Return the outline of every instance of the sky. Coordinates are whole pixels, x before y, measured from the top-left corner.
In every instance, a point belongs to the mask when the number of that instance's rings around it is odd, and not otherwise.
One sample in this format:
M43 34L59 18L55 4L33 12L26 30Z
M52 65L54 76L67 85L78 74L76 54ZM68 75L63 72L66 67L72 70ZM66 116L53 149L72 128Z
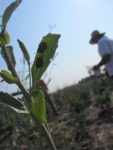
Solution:
M17 42L17 38L23 41L26 46L31 57L31 63L33 62L38 46L43 36L51 32L52 33L61 34L61 38L59 40L59 46L56 52L56 56L54 60L50 65L45 73L42 78L44 79L47 84L50 79L49 85L48 83L49 91L51 92L73 84L77 83L84 78L89 76L87 72L87 67L89 66L91 67L99 62L100 58L97 51L97 45L90 45L89 41L91 37L91 32L94 30L98 30L101 32L105 32L108 37L112 39L113 37L113 0L31 0L23 0L19 7L15 11L8 23L7 27L7 31L9 32L11 39L11 44L14 48L14 54L16 58L16 69L24 83L24 78L28 72L27 65L23 65L23 56ZM15 91L18 88L13 85L8 85L4 83L0 83L0 91L11 92ZM13 0L0 0L0 16L3 14L4 10ZM0 54L0 71L7 68Z

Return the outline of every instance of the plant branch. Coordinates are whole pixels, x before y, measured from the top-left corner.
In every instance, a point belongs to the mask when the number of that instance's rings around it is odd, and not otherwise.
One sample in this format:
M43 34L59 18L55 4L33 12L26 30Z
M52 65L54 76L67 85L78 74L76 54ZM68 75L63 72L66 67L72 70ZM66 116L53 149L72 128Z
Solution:
M44 123L42 127L42 128L45 134L46 138L47 138L49 143L50 143L52 150L57 150L57 149L54 143L50 133L49 134L49 130L48 130L46 125Z
M50 146L52 150L57 150L57 149L54 143L50 133L49 130L47 122L42 124L40 124L40 123L31 113L31 116L36 125L38 124L38 126L39 124L38 129L40 133L41 135L43 133L48 141L49 142L49 146ZM41 131L42 132L40 132L40 131Z
M6 49L5 45L1 45L2 50L7 61L7 64L11 71L14 77L16 77L18 79L18 83L17 84L21 90L24 95L26 99L26 102L28 106L27 106L29 110L30 104L32 101L29 94L26 90L21 82L21 81L14 67L14 65L13 65L7 52L7 47Z
M31 93L31 72L30 63L28 64L29 70L29 87Z

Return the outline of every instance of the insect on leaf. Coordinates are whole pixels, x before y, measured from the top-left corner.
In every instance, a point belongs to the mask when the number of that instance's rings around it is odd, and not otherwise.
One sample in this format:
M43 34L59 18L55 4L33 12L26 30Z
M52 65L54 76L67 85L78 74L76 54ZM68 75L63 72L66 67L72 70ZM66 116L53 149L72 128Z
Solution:
M45 100L43 92L41 91L42 90L38 91L37 95L31 105L31 110L30 110L32 115L34 115L40 123L41 124L46 123L46 113Z
M10 95L8 93L0 92L0 103L5 105L9 107L18 113L28 113L28 112L25 107L23 103L22 103L18 100L14 98Z
M58 41L60 37L60 35L58 34L49 34L45 36L44 36L40 44L39 45L35 58L34 62L32 66L32 87L36 87L35 86L40 79L43 74L47 68L53 58L55 53L58 46Z
M6 82L10 84L15 83L16 83L18 82L17 78L13 77L8 71L4 70L3 69L0 73L0 77L2 77Z

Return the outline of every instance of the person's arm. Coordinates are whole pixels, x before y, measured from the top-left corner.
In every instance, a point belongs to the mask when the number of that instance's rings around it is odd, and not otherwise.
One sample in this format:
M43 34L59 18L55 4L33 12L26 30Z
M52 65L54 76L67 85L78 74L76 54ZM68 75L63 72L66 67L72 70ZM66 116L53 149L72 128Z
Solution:
M101 60L97 65L93 66L92 70L93 69L95 71L99 69L100 67L108 62L109 62L109 61L111 57L111 55L110 54L107 54L103 55L103 56Z

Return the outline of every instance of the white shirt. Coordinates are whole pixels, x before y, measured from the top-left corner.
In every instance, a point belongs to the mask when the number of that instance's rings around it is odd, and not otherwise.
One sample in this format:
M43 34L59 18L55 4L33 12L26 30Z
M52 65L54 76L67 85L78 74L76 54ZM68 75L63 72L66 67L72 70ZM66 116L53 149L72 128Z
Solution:
M110 77L111 76L113 75L113 40L109 39L106 37L102 37L98 42L98 51L101 57L103 57L103 55L107 54L111 54L111 57L109 62L105 64L106 69Z

